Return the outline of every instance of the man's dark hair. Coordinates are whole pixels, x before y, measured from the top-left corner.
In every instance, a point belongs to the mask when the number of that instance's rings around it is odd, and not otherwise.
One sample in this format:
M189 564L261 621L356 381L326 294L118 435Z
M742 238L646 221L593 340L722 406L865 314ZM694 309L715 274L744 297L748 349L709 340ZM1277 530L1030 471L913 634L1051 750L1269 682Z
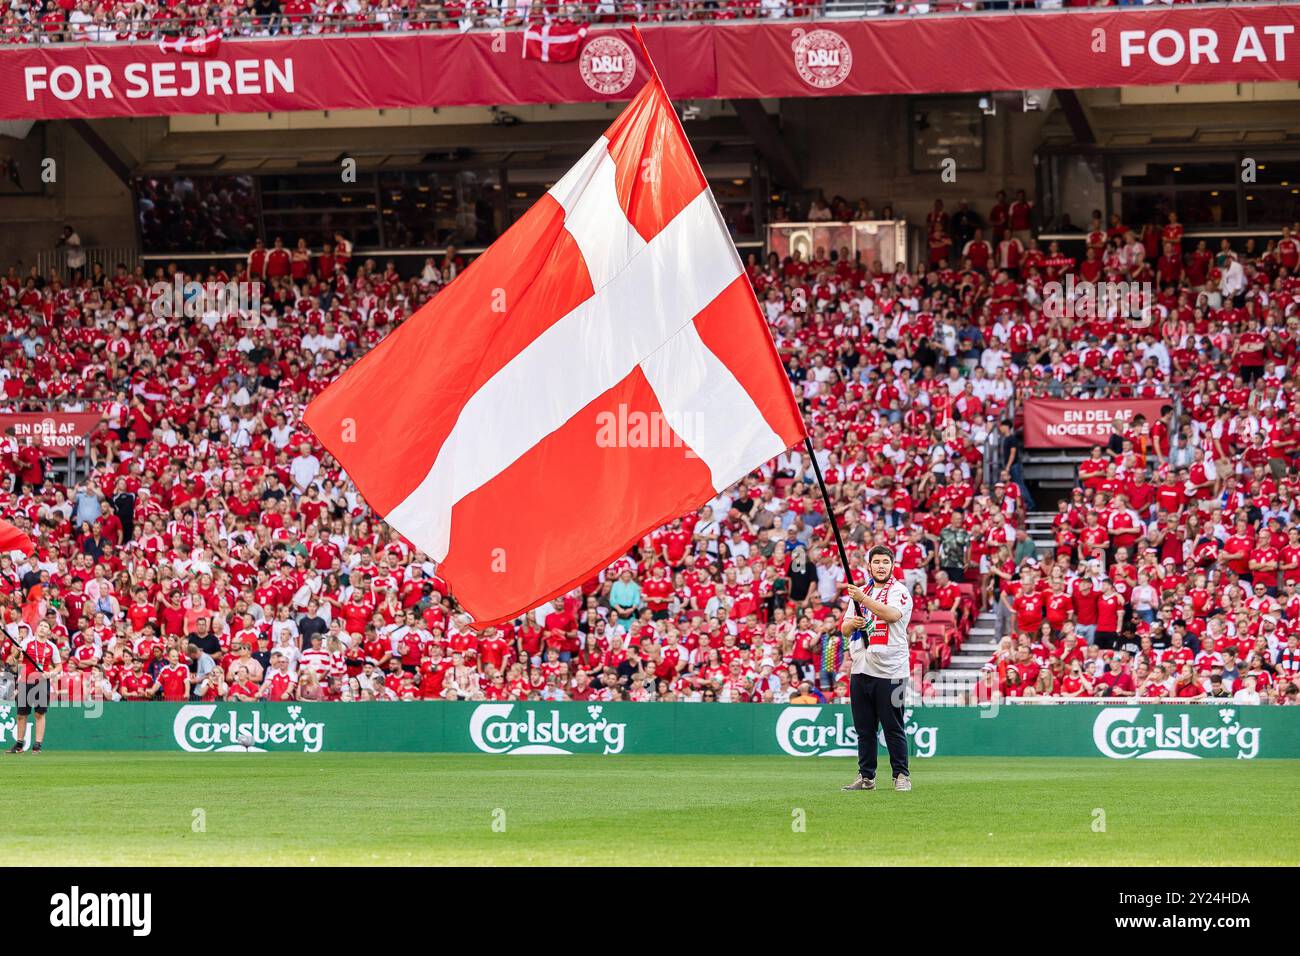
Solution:
M883 555L889 557L892 563L895 558L891 549L882 545L877 545L870 550L867 557L868 563L878 555Z

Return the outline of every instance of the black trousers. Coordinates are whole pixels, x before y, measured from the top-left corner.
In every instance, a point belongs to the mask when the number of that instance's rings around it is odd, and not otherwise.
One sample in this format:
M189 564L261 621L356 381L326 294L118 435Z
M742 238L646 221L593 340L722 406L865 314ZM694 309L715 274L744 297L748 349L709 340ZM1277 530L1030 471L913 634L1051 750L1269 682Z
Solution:
M877 728L882 726L890 759L892 775L908 774L907 740L904 730L904 699L906 679L893 680L861 674L852 674L850 684L850 700L854 727L858 737L858 762L861 775L872 780L877 774Z

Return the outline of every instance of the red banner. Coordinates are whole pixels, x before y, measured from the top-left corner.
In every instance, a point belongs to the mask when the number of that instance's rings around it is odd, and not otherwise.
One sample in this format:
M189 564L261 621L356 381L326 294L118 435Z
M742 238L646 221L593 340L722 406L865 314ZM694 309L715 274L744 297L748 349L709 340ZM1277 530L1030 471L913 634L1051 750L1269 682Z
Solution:
M771 21L760 23L646 27L645 39L673 98L750 98L1269 81L1300 82L1300 4L1222 8L1162 7L1093 12L1021 12L1009 15L963 15L855 21ZM210 58L178 58L149 43L113 45L48 44L0 49L0 119L44 119L310 110L584 102L631 99L646 77L629 29L609 29L589 34L575 62L558 64L522 58L523 32L415 32L387 35L225 41Z
M52 412L48 413L0 413L0 443L8 445L11 441L17 446L35 446L45 455L51 457L64 457L79 448L83 439L92 432L101 419L101 415L97 413L74 413Z
M1026 400L1024 410L1024 434L1026 447L1041 448L1074 448L1106 445L1112 432L1112 424L1117 423L1124 427L1138 414L1143 415L1149 424L1159 419L1161 408L1171 404L1169 399L1053 399L1031 398Z
M631 31L590 34L575 62L558 64L522 58L523 33L410 33L399 35L225 41L214 56L200 59L165 54L153 44L17 48L0 51L0 118L42 119L385 108L630 100L649 75L637 56ZM712 29L647 31L647 43L661 72L675 79L668 84L675 98L709 98L716 95Z
M979 91L1043 88L1082 88L1257 81L1300 80L1300 8L1292 5L1225 9L1163 8L1097 13L1018 13L1013 15L894 19L846 24L813 23L805 34L795 26L744 25L715 31L719 95L730 98L811 95L850 95Z

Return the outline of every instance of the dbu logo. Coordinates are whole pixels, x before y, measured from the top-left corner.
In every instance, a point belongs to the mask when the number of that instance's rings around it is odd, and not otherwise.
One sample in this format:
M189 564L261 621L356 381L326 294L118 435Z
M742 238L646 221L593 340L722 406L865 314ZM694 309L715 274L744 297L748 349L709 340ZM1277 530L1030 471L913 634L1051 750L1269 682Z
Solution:
M585 83L598 94L610 96L619 94L630 85L635 75L635 58L631 47L624 41L614 36L598 36L587 43L583 48L579 58L579 71Z
M620 56L593 56L591 59L590 68L593 73L622 73L624 69L623 58Z
M837 68L840 64L840 58L838 49L814 49L807 52L807 64L811 67L826 67Z

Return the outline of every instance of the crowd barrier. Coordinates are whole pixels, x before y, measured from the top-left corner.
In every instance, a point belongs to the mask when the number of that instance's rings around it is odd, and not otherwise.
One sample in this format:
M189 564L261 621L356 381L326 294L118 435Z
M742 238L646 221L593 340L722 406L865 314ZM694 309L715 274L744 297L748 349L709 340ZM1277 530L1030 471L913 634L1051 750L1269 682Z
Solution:
M396 703L148 703L103 703L94 708L55 707L49 713L47 739L58 750L213 752L410 752L516 754L626 754L854 756L857 742L847 706L609 703L412 702ZM1092 756L1116 759L1300 758L1300 708L1237 705L1180 707L1158 704L1054 707L918 707L907 711L906 730L911 754L920 756ZM0 732L9 744L15 732L14 708L0 705Z

